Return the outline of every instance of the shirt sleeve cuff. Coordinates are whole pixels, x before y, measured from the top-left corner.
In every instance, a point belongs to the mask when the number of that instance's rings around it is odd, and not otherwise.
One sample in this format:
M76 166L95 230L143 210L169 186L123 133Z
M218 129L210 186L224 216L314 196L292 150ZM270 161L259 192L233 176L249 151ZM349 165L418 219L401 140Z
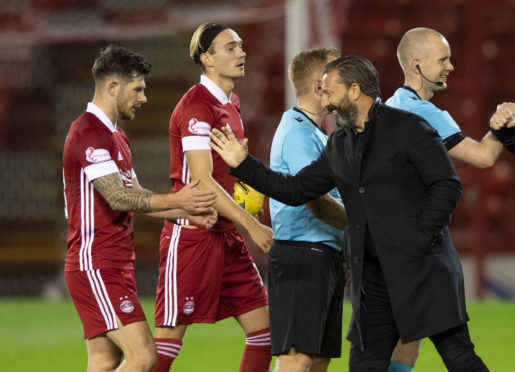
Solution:
M183 150L184 152L192 150L211 150L211 147L209 146L210 138L209 136L187 136L189 137L184 137L181 139Z
M234 168L230 167L229 173L237 178L244 180L252 171L255 167L255 158L250 154L248 154L248 155L238 167Z
M449 151L454 147L460 143L461 141L465 139L465 136L460 132L458 132L448 137L443 141L447 151Z
M115 162L112 160L103 163L93 164L86 167L84 169L89 182L91 182L96 179L113 173L119 173L119 170Z

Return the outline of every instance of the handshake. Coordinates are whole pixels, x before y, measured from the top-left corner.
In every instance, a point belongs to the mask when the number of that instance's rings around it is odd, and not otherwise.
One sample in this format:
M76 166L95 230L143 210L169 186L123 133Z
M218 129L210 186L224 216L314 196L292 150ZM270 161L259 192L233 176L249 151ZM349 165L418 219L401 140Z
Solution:
M514 115L515 111L515 103L511 102L505 102L498 105L496 110L494 114L490 117L489 123L490 127L494 130L499 130L503 128L510 128L515 127L515 119Z

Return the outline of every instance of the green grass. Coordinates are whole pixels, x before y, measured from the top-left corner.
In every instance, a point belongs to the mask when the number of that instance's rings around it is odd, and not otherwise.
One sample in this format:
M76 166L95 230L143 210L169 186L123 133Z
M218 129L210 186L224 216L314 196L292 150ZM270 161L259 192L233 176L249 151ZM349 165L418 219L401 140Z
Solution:
M87 359L85 344L82 335L82 326L71 301L49 302L30 299L19 300L11 299L1 299L0 304L0 370L5 372L24 371L50 372L63 371L85 371ZM237 371L245 337L236 322L231 318L214 325L194 325L188 328L180 356L174 364L174 371L181 372L209 371L216 372ZM515 371L515 302L477 302L468 304L468 311L472 320L469 324L471 334L478 353L493 372ZM415 368L416 372L433 372L446 371L432 344L424 339L420 357ZM345 341L343 346L342 359L332 360L329 371L334 372L346 372L349 344ZM148 319L152 320L153 300L144 300L143 303ZM346 305L344 316L344 328L348 323L350 309Z

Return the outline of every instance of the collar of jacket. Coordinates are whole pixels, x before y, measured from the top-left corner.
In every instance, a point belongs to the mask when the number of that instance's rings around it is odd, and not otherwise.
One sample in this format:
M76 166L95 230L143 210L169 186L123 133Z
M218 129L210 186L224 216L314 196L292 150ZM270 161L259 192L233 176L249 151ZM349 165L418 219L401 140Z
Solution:
M368 118L369 118L368 122L372 122L375 118L376 114L377 115L382 104L381 98L377 97L374 100L374 101L368 112Z
M373 103L368 112L368 119L369 120L364 123L364 129L362 133L370 133L371 124L374 122L379 112L382 105L382 100L378 97L376 97L373 102Z

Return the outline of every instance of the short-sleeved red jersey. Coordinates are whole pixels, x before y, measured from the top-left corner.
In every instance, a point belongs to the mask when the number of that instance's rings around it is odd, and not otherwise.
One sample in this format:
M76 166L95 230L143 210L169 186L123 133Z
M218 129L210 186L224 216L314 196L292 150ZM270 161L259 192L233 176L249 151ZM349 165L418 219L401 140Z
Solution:
M191 178L184 153L190 150L211 150L209 143L209 132L214 128L230 127L236 138L243 139L244 135L243 124L240 115L239 98L232 92L229 99L219 86L202 74L200 84L193 86L182 98L172 113L169 125L169 131L171 159L170 178L172 182L172 191L178 191L186 184L190 182ZM212 176L232 197L235 178L228 174L229 167L225 162L216 152L212 150L213 168ZM220 214L217 224L210 230L219 231L226 231L234 228L234 223ZM187 220L181 219L179 224L188 224Z
M68 226L67 245L68 251L65 260L65 271L86 270L106 268L133 269L133 263L135 258L133 240L133 212L115 212L91 183L94 179L113 173L120 173L125 187L132 188L132 180L135 176L133 169L128 139L124 131L112 123L102 110L90 102L86 111L72 123L65 142L63 154L63 173L65 208Z

